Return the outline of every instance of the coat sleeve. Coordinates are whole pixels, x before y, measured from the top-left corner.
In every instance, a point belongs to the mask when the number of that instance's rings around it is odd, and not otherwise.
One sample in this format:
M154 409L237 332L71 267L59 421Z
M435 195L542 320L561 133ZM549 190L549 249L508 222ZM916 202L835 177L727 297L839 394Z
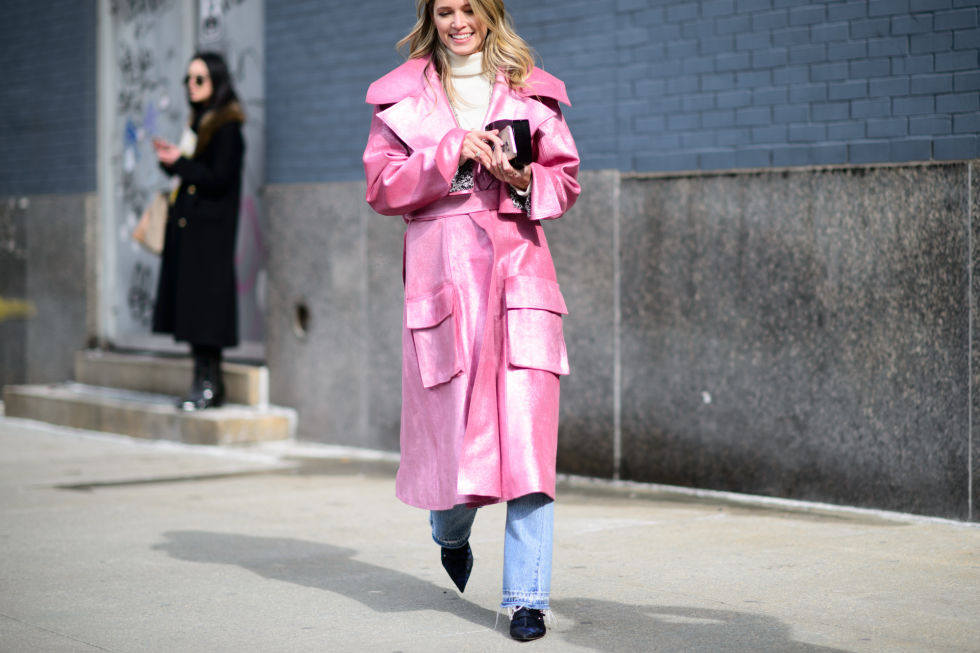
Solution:
M549 106L553 109L555 115L540 124L534 135L535 158L531 165L532 173L529 218L536 220L558 218L572 207L580 192L577 176L580 162L576 146L559 107L556 102L548 101Z
M376 106L363 159L367 185L366 200L375 211L384 215L403 215L448 195L451 182L458 168L459 157L466 131L458 127L450 129L437 145L429 148L412 150L389 128L379 116L379 108Z
M194 184L201 193L209 195L221 195L231 190L240 180L244 154L244 141L242 137L240 125L236 123L228 123L216 131L207 147L214 150L213 165L209 166L198 160L181 157L172 166L172 171L179 175L183 184Z
M161 161L158 165L162 172L166 174L168 177L172 176L176 174L176 172L173 166L164 165Z

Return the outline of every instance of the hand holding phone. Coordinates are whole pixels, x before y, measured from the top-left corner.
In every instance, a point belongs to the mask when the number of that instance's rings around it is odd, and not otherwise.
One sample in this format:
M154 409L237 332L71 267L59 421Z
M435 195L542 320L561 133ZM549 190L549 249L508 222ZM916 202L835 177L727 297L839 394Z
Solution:
M498 136L503 142L503 151L515 169L520 169L532 162L532 148L529 121L525 119L509 120L504 119L493 122L486 126L487 131L498 129Z
M180 151L177 146L161 138L153 137L152 141L156 154L161 163L168 166L173 164L180 156Z
M518 147L515 138L512 126L509 125L498 132L498 136L502 141L502 151L509 160L514 159L518 154Z

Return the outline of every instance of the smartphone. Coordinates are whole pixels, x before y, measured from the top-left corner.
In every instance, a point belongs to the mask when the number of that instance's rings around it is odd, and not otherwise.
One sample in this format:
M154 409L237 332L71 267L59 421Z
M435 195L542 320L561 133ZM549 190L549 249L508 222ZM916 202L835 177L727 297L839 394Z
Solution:
M498 132L498 137L503 141L502 150L506 157L511 160L518 155L518 147L515 138L512 125L508 125Z
M499 138L504 142L503 151L515 169L520 169L532 162L532 144L530 132L529 120L525 119L505 120L496 120L485 127L488 130L497 129Z

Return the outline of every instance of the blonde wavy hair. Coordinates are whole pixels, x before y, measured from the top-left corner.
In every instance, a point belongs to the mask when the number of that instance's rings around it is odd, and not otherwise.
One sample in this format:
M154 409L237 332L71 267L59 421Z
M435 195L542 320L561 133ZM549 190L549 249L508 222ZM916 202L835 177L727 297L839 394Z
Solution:
M529 46L517 33L502 0L468 0L473 12L487 27L487 34L482 48L484 73L492 79L498 70L502 71L512 89L527 87L526 80L535 65L535 55ZM413 29L395 46L401 52L407 47L409 60L432 55L433 65L451 102L456 102L458 97L453 87L450 74L445 74L450 68L447 50L440 40L434 21L434 7L436 0L416 0L418 20Z

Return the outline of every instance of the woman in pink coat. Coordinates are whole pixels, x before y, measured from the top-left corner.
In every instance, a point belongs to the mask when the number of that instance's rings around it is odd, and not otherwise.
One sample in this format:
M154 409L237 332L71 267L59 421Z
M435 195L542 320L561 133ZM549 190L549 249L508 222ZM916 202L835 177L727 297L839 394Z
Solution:
M405 216L401 462L396 481L396 495L408 504L429 510L434 541L442 547L442 564L462 593L474 561L468 540L477 507L507 501L502 606L511 612L511 636L524 641L545 635L544 616L549 606L560 375L569 374L561 317L567 312L540 220L559 218L578 197L578 154L558 104L568 102L563 83L535 66L528 46L516 33L501 0L417 0L418 23L398 46L409 45L409 60L371 85L366 96L375 109L364 157L368 202L380 214ZM485 127L497 120L527 120L531 148L528 165L512 165L499 130Z

